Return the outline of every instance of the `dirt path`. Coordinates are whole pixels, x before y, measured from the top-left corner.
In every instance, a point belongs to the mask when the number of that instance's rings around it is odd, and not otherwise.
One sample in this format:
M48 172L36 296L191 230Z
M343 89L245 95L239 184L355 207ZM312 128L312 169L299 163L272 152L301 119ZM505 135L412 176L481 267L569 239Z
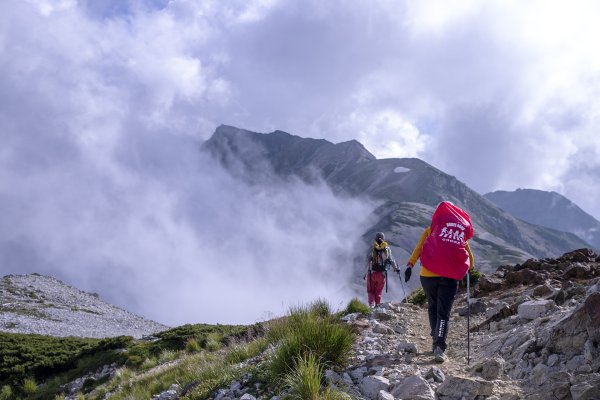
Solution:
M450 326L447 341L448 346L445 353L449 360L443 363L438 363L434 361L431 349L432 341L429 335L430 329L426 305L413 311L413 316L408 323L414 333L413 339L419 351L413 362L423 370L427 370L433 366L440 368L447 376L475 377L474 367L487 359L481 350L483 340L482 333L470 333L470 359L467 363L467 317L458 315L458 310L466 306L467 302L463 293L454 304L450 320ZM495 382L498 394L502 393L507 398L522 398L522 389L519 382L510 379L504 375ZM485 314L471 315L470 323L471 328L481 323L486 319Z

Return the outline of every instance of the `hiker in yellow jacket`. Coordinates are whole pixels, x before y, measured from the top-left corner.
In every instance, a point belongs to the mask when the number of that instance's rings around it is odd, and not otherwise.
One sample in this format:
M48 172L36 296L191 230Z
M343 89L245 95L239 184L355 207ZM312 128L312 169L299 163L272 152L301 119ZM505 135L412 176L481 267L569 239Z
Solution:
M417 245L407 263L407 268L405 272L405 281L409 280L414 266L419 258L421 262L420 282L428 298L428 313L433 343L432 348L436 362L443 362L447 359L444 353L447 346L446 342L449 326L449 321L452 307L458 288L458 283L474 265L473 256L468 241L473 237L474 231L468 214L450 202L441 202L432 216L432 225L424 230Z
M392 255L389 245L385 240L385 236L383 232L377 232L371 249L367 258L367 272L365 275L369 306L374 307L379 306L383 289L386 286L387 272L388 267L392 267L394 271L398 271L398 269Z

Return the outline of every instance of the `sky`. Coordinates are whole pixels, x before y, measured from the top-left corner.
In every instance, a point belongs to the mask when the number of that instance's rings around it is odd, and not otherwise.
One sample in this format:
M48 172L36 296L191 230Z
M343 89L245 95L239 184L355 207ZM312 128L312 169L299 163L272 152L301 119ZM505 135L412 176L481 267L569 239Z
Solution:
M246 1L188 0L5 0L0 6L0 274L46 272L140 314L170 324L189 322L252 322L325 292L336 305L348 296L335 282L346 276L342 267L332 276L328 261L331 254L350 260L357 241L368 225L374 205L336 197L325 186L307 187L300 183L282 184L265 192L233 180L197 150L221 123L264 133L279 130L304 137L323 138L336 143L356 139L379 158L416 156L459 179L478 192L527 188L558 191L600 220L600 173L600 92L599 3L594 1L392 1L250 0ZM292 291L284 282L298 282Z

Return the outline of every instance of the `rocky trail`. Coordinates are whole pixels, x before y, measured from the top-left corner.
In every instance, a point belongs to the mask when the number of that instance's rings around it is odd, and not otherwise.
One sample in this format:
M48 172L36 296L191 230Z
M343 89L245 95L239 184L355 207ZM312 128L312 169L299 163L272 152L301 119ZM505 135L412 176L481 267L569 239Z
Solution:
M352 314L344 318L360 332L351 366L340 375L329 371L328 380L346 389L354 398L375 400L410 399L500 399L504 400L523 399L539 400L558 399L600 399L600 257L589 250L585 249L565 254L560 259L530 260L521 265L502 267L492 276L482 278L471 299L471 361L467 364L466 294L457 295L451 319L446 362L438 364L433 361L426 308L404 303L384 303L368 316Z

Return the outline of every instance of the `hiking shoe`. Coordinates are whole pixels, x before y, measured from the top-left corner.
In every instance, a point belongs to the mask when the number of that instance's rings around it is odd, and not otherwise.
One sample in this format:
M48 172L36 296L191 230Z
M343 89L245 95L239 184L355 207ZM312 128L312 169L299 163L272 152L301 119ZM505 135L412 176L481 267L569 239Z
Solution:
M447 361L447 357L445 356L444 352L440 347L436 347L433 352L435 362L442 363L446 361Z

